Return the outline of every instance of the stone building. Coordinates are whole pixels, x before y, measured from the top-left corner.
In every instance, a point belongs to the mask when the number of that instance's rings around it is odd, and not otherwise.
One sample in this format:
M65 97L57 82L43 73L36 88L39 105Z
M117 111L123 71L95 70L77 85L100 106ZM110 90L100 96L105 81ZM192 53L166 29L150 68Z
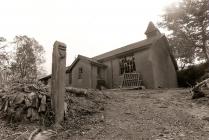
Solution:
M161 34L159 30L156 28L152 22L150 22L145 33L147 37L146 39L123 47L105 53L91 58L79 55L69 67L67 67L66 74L66 85L75 87L84 88L96 88L100 85L104 85L108 88L117 88L121 85L123 78L123 73L140 73L143 85L148 88L170 88L177 87L177 79L176 75L177 65L175 60L169 48L169 45L165 35ZM50 83L50 75L41 79L47 83Z

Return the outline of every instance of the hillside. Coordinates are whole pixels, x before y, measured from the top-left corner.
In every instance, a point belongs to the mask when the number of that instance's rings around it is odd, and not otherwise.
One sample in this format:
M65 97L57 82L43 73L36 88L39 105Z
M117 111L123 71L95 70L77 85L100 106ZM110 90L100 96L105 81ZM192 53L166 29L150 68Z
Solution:
M209 100L208 96L199 99L191 100L191 95L187 89L171 89L167 90L106 90L99 93L106 95L101 99L104 104L104 108L100 108L99 111L92 113L82 113L82 109L80 108L79 126L68 127L63 130L59 130L57 139L62 140L72 139L73 140L79 139L80 140L87 140L100 139L104 140L109 139L113 139L117 140L122 139L153 139L157 140L170 139L198 139L203 140L209 138ZM9 134L22 133L28 130L27 134L39 126L36 125L17 125L13 130L11 126L5 125L5 121L0 124L0 139L9 139L13 136ZM83 105L88 104L82 96ZM82 100L77 97L76 101ZM78 106L82 108L82 104Z

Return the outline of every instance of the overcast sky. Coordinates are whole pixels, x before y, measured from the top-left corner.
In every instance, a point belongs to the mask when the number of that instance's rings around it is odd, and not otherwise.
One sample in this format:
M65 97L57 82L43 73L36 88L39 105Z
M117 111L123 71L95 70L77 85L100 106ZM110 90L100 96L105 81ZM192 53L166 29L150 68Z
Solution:
M178 0L0 0L0 13L1 17L0 28L0 36L4 37L12 41L15 35L26 35L35 38L38 42L44 46L46 53L46 62L44 65L48 73L51 73L51 59L53 43L56 40L63 42L67 45L67 65L70 65L78 54L84 55L88 57L92 57L100 54L126 45L132 43L145 39L144 33L149 22L152 21L156 24L160 20L159 15L163 13L164 7Z

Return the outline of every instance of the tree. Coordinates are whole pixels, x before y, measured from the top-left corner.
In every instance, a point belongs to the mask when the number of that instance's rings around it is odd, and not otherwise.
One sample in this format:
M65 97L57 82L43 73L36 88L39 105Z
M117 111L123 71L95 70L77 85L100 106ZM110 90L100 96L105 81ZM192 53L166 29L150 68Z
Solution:
M11 65L11 69L14 76L15 74L15 78L24 79L28 81L36 80L39 75L41 69L42 71L41 65L44 61L44 56L43 58L44 51L43 46L40 45L34 38L30 38L26 36L16 36L13 43L16 44L16 55L14 61Z
M8 60L8 56L5 50L6 46L7 48L6 39L2 37L0 37L0 70L2 70L5 66L7 64L5 64Z
M204 60L209 61L209 1L207 0L183 0L178 3L173 5L166 8L165 12L162 16L162 21L158 24L159 26L167 29L170 33L168 37L169 42L171 46L175 57L176 57L177 61L179 61L183 64L192 64L196 61L199 60Z

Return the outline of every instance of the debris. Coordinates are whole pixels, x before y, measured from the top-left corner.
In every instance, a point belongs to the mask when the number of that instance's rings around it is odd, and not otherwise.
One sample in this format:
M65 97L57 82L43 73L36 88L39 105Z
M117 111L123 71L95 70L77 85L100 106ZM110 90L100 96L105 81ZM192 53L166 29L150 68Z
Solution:
M21 83L13 83L7 87L9 87L9 88L0 93L0 104L0 109L1 115L5 115L6 118L9 118L9 121L16 122L21 120L24 121L24 120L37 121L43 119L42 117L41 119L41 113L43 114L47 112L48 111L52 111L46 106L50 106L51 102L51 100L50 96L45 88L45 86L38 82L33 84Z
M45 112L46 110L46 96L44 96L46 95L42 96L40 105L38 113L39 112Z
M162 106L159 106L159 108L168 108L168 107L164 105L160 105Z
M57 136L57 132L52 130L45 130L37 129L33 131L30 135L28 140L51 140L51 139L56 137Z
M194 90L193 89L192 94L193 92L192 99L202 98L200 97L205 97L205 96L204 92L203 92L199 90Z
M70 87L66 87L66 92L70 92L76 94L76 96L87 96L87 94L88 90L86 89L76 88Z
M179 136L181 137L185 137L185 134L184 133L180 133Z
M161 133L158 135L161 137L165 136Z
M38 122L38 125L43 125L45 128L50 126L54 128L54 112L51 106L51 97L48 91L45 86L39 85L39 83L34 83L37 85L32 86L32 84L22 83L23 84L17 83L19 84L12 84L8 89L0 91L0 118L5 119L11 124L18 125L19 123L14 122L21 122L22 125L25 122L32 122L36 125ZM105 119L103 114L100 116L100 112L104 111L104 106L105 102L108 97L102 91L86 89L72 88L66 88L64 107L65 113L65 118L62 125L62 130L75 130L81 132L85 132L85 129L78 129L86 126L91 125L98 122L103 123ZM22 138L21 135L18 140ZM95 113L95 117L92 117Z
M209 117L206 116L201 119L204 120L209 121Z
M209 82L209 78L202 81L203 82L198 83L192 88L190 92L193 94L192 97L192 99L197 99L198 98L205 97L205 95L201 88L205 85L207 86Z

